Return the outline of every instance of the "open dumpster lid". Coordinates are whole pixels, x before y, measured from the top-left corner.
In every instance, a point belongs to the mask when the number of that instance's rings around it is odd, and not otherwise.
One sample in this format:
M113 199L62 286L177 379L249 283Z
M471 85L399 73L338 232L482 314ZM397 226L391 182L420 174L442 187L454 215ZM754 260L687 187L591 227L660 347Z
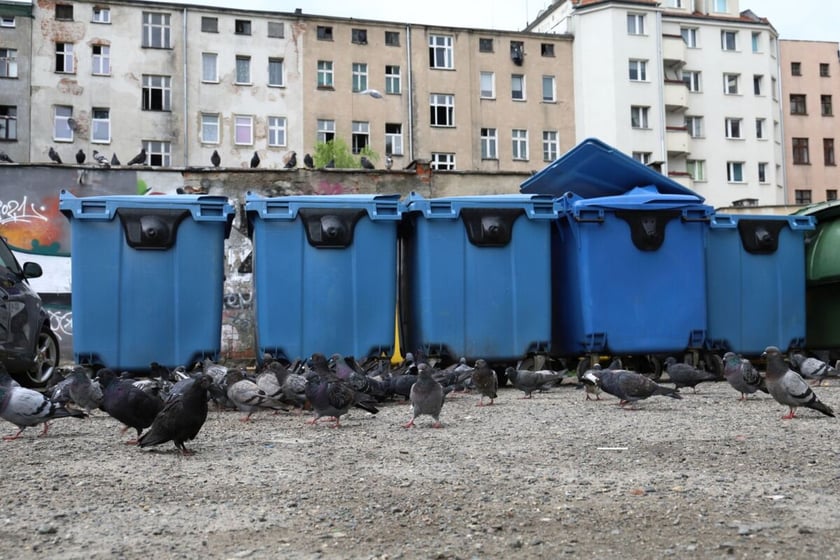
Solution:
M662 194L675 194L695 196L698 202L702 202L704 197L646 166L596 138L590 138L583 141L556 160L520 184L520 191L524 193L545 194L560 196L567 192L572 192L583 198L591 198L621 195L637 187L654 186Z

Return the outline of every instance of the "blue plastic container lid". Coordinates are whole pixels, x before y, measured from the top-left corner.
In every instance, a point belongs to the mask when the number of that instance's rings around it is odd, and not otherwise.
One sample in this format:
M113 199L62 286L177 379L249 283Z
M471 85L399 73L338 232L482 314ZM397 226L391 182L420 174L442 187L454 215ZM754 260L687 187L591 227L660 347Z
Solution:
M814 230L816 226L816 220L811 216L781 215L773 215L717 214L711 215L710 224L711 229L735 229L740 221L784 221L788 223L788 227L794 231L805 231Z
M427 218L457 219L460 215L462 209L521 209L531 219L555 219L562 205L554 196L541 194L508 194L473 196L461 196L427 199L416 193L412 192L406 201L406 212L420 212Z
M85 197L78 197L65 190L60 190L59 209L69 219L108 221L113 220L119 208L160 210L169 209L189 210L194 221L227 221L228 232L236 212L227 197L208 195L116 195Z
M698 194L650 168L596 138L590 138L583 141L537 173L520 184L520 191L524 193L537 193L558 196L571 192L583 198L594 198L621 195L641 186L653 186L663 195L670 194L692 196L696 202L701 202L705 199Z
M248 191L245 198L246 203L245 210L250 220L255 217L265 220L295 220L300 209L365 209L370 220L387 220L396 221L400 220L403 209L399 194L381 195L305 195L274 197L265 197Z
M583 198L575 193L569 192L561 199L564 212L576 216L583 212L610 210L635 210L654 211L679 209L697 211L704 217L712 215L714 211L712 207L702 203L702 199L686 194L661 194L655 186L647 186L645 187L637 187L624 194L594 198Z

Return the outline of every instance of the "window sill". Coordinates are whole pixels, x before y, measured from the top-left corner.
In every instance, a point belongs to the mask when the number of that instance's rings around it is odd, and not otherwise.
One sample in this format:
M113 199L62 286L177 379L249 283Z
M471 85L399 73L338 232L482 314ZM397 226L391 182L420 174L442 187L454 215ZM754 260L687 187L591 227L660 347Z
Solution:
M20 78L17 76L0 76L0 79L16 80Z
M234 85L237 86L241 86L248 87L253 86L253 83L249 82L234 82Z
M334 86L319 85L317 88L318 90L327 91L333 91L335 90Z
M218 84L221 82L218 80L202 80L201 83L206 84Z
M455 71L455 68L453 67L440 67L430 66L429 69L434 70L440 70L451 71Z
M554 99L548 100L544 99L543 98L542 103L547 104L555 104L558 102Z
M173 47L169 46L158 46L142 45L141 49L142 48L146 49L163 50L173 50Z
M497 98L493 96L491 97L481 96L480 99L482 100L495 101L496 99Z
M511 101L517 103L522 103L527 102L527 99L521 98L523 99L517 98L512 98Z
M92 73L91 76L96 77L109 77L109 78L113 75L109 73Z
M447 128L454 129L456 125L438 124L430 124L430 127L435 128Z
M282 89L286 87L285 84L267 84L267 87L272 88Z
M103 145L109 145L111 144L111 140L96 140L92 139L91 142L92 144Z

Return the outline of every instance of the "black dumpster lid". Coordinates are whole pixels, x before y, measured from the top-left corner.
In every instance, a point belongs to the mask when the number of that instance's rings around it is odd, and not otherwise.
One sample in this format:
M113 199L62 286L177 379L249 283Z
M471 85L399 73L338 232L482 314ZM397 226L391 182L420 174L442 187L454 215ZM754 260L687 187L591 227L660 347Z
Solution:
M672 194L689 195L696 197L698 202L702 202L704 197L659 173L596 138L587 138L562 156L520 184L520 191L524 193L545 194L560 196L570 191L583 198L592 198L621 195L637 187L654 186L662 194Z

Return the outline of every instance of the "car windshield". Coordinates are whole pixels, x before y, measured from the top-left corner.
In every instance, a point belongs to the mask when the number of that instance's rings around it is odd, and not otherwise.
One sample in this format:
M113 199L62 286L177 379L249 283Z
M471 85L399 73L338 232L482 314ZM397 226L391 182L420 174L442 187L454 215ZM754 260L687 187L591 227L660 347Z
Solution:
M14 273L18 275L22 274L21 268L12 252L4 239L0 239L0 264Z

